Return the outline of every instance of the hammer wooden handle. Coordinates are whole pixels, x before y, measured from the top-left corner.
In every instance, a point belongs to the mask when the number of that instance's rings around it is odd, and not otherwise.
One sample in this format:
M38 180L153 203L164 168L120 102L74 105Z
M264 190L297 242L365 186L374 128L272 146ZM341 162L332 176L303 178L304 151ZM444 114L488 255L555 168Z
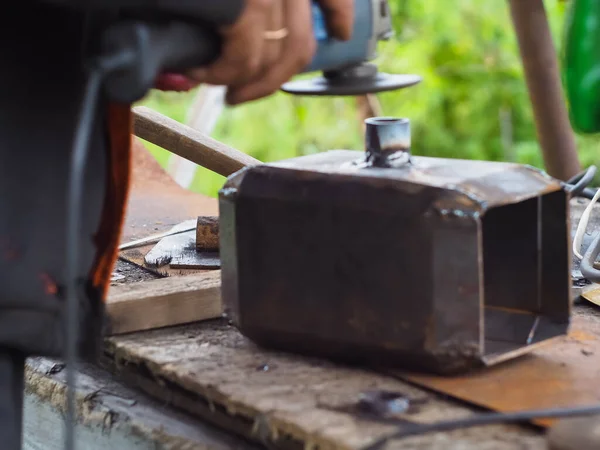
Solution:
M226 145L201 133L194 129L178 122L146 107L137 107L133 109L134 119L134 134L140 138L165 149L173 153L221 175L227 176L247 166L262 164L259 160Z

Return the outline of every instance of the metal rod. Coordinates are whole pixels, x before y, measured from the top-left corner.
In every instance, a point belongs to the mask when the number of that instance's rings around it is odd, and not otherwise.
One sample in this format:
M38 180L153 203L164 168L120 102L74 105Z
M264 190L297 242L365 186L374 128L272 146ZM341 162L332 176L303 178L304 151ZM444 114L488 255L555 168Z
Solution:
M173 230L166 232L150 236L133 241L120 245L118 249L123 250L129 249L145 245L157 242L166 237L172 236L185 233L196 230L197 226L196 225L179 230L173 231Z
M580 164L577 153L575 138L569 119L562 87L557 57L544 5L543 0L509 0L512 19L519 46L538 136L547 172L558 179L565 180L580 172Z
M22 446L22 415L24 391L24 374L25 356L2 348L0 351L0 433L1 443L0 447L4 450L21 450Z
M377 117L366 119L365 141L366 161L374 166L385 167L394 162L407 162L410 158L411 135L410 130L410 121L405 118L397 118Z

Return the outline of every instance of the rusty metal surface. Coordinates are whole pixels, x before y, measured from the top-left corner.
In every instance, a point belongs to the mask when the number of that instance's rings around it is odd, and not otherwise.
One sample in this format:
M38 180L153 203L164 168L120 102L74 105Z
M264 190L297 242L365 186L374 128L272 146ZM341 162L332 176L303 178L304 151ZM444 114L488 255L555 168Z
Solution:
M127 212L120 243L124 243L169 230L183 221L194 219L202 215L218 215L218 204L217 200L187 190L179 186L160 166L140 141L134 139L132 150L133 158L133 165L132 183L127 208ZM153 244L120 252L120 257L137 265L144 266L144 255L153 248ZM161 273L171 271L165 268L160 268Z
M568 336L551 345L544 346L521 358L463 376L451 377L443 377L403 372L395 372L396 376L421 386L482 407L503 412L513 412L534 409L567 407L590 406L600 403L600 318L599 310L594 307L578 306L574 311L573 324ZM552 419L536 420L537 425L547 426L553 423Z
M350 177L367 177L370 185L383 187L395 185L397 190L407 190L407 183L413 184L412 189L422 191L428 188L438 188L452 190L456 195L457 206L463 209L472 208L479 212L491 207L501 205L507 202L513 203L535 197L540 194L554 192L561 189L558 183L543 172L531 167L512 163L508 163L413 156L410 165L399 164L404 169L390 171L389 168L370 167L365 171L363 152L347 150L334 150L326 152L257 166L257 171L279 168L294 170L299 179L313 179L319 174L337 175L339 179ZM277 192L271 192L271 197L277 197ZM267 191L260 195L270 195ZM235 178L230 181L235 185Z
M340 150L249 168L230 178L221 192L221 254L223 274L223 296L227 312L241 332L259 344L280 349L367 364L408 367L446 373L466 371L474 367L495 364L532 350L540 343L566 333L570 315L570 272L567 195L556 181L533 168L512 164L417 157L390 167L365 166L364 153Z

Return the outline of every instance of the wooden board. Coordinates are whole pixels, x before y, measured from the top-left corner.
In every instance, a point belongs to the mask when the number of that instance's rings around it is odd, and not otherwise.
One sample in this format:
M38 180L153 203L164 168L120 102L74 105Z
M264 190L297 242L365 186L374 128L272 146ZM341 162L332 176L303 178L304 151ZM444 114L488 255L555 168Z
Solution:
M356 408L361 393L379 389L405 395L415 401L405 419L416 422L429 422L467 416L476 413L463 404L441 398L395 378L360 369L338 366L325 361L298 357L257 348L224 321L217 320L200 324L109 338L106 344L104 364L122 379L155 397L230 431L260 442L267 442L274 448L294 449L318 447L325 449L361 449L396 430L396 425L361 416ZM414 437L392 442L388 449L404 449L421 448L447 450L513 449L518 448L545 449L543 436L534 429L500 425L481 428Z
M340 449L361 449L397 431L397 426L384 421L369 419L357 414L356 406L361 393L372 389L383 389L400 393L419 400L419 406L410 410L404 418L416 422L430 422L473 414L470 408L438 397L391 376L380 375L367 371L341 367L319 360L312 360L258 349L223 321L218 321L108 338L104 363L116 373L150 394L229 430L258 441L264 441L281 448L318 447ZM568 395L560 391L561 398L571 400L567 407L590 403L590 395L595 399L598 374L591 363L584 366L584 371L579 366L582 361L577 355L587 356L582 352L590 342L584 342L576 336L564 340L564 346L557 346L544 358L553 360L557 366L540 364L536 355L510 363L522 365L521 369L511 371L511 377L499 380L526 391L535 391L543 379L547 386L553 386L552 377L560 377L560 385L567 388ZM495 426L399 440L390 444L389 448L481 449L546 448L538 432L515 427ZM492 375L490 381L497 390L488 400L476 399L478 404L501 409L507 406L498 403L504 389ZM582 315L577 330L596 344L593 318ZM160 203L180 204L176 209L180 214L189 203L176 191L174 200L168 196L159 197ZM561 371L548 370L568 363L578 365ZM545 397L554 391L542 391L537 398L546 401ZM209 215L210 211L203 209L196 215ZM484 376L476 385L486 387ZM455 395L464 397L468 387ZM520 373L532 374L521 381ZM190 218L180 216L177 223ZM131 220L140 220L134 213ZM577 386L569 392L568 386Z
M77 404L76 449L81 450L213 450L258 450L258 448L206 424L201 423L190 416L168 407L119 382L106 371L88 364L80 364L78 369L76 400ZM25 373L26 393L24 412L24 450L62 450L64 442L64 425L66 382L66 371L60 362L43 358L32 358L27 361Z
M184 277L172 277L131 284L120 284L110 287L106 308L110 323L110 334L119 334L183 324L220 317L222 313L220 270L211 272L195 274Z

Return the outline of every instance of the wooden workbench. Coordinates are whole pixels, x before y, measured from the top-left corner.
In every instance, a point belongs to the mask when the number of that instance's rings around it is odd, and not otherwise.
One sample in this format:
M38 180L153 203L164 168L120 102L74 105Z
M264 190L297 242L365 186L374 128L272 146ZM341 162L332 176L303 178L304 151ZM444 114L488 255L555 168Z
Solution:
M391 377L351 368L336 366L323 361L307 359L257 349L224 321L215 321L109 338L105 362L111 371L88 365L83 366L78 378L79 440L81 449L153 449L251 449L277 429L279 440L275 448L301 448L319 443L325 448L361 448L370 438L395 428L346 412L349 405L355 404L361 392L378 389L405 394L419 404L410 420L432 421L460 417L476 413L477 409L426 391ZM25 450L61 448L63 418L65 371L60 362L36 357L28 362L25 416ZM387 449L545 449L544 435L537 428L499 425L419 436L392 442ZM161 377L181 369L190 376L197 371L205 386L189 385L187 391L183 377L180 387ZM127 278L122 282L138 282L148 276L121 262L120 270ZM130 364L136 358L144 359L144 354L154 361L163 361L159 368ZM276 412L278 423L270 425L270 414ZM283 432L291 431L295 439L284 439ZM256 410L251 411L244 405L253 404Z
M410 399L412 405L404 418L416 422L431 422L458 418L479 413L481 409L408 383L397 376L337 365L321 360L298 357L257 348L222 319L213 321L107 338L101 368L83 366L78 397L81 449L199 449L250 448L255 445L286 449L307 448L344 449L363 449L375 441L394 432L398 425L360 412L357 406L361 394L370 391L388 391ZM123 241L138 238L150 227L159 232L199 213L214 214L216 207L214 201L177 191L153 165L138 158L136 166L144 168L135 179ZM64 399L64 370L56 362L38 358L30 361L27 368L27 396L25 412L25 449L46 449L52 440L59 449ZM495 425L412 437L389 441L387 449L546 449L543 431L532 426ZM119 268L125 283L140 282L153 276L121 261ZM577 305L574 316L600 324L597 308L589 305ZM595 367L594 353L578 341L571 344L580 359ZM599 343L600 325L582 337ZM591 401L600 395L597 389L589 392ZM129 253L130 260L138 258L137 249ZM591 382L595 387L597 377L591 374Z

